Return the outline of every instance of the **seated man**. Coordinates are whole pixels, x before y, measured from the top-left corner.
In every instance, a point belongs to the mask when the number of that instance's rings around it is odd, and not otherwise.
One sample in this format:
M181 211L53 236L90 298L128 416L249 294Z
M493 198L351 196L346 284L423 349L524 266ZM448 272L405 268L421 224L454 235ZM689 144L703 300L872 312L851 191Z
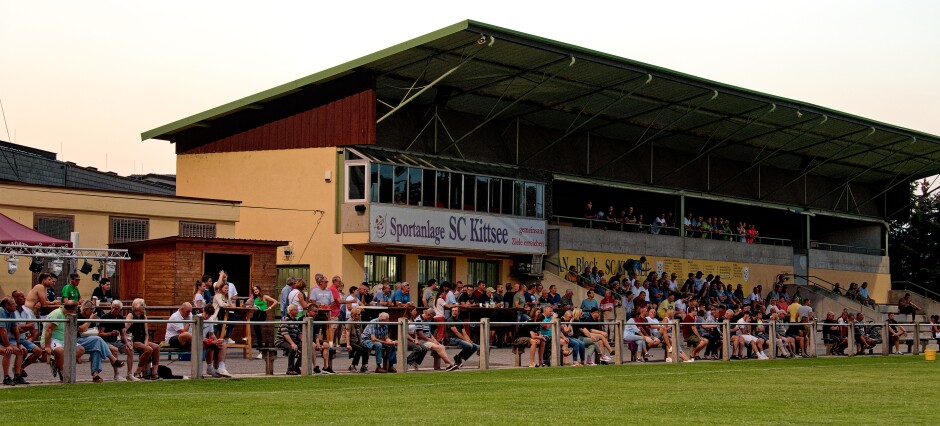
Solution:
M19 329L15 321L0 322L0 355L2 355L3 381L3 385L10 386L14 386L17 384L28 384L22 376L22 370L25 353L26 351L18 345L18 341ZM7 319L11 320L16 319L14 315L16 304L13 298L9 297L5 297L0 302L0 319ZM11 357L14 362L14 376L12 379L9 374Z
M335 373L332 367L332 362L335 357L336 350L332 345L332 340L330 340L330 328L322 326L315 326L313 334L314 338L313 347L313 374L323 374L330 375ZM316 318L322 314L324 310L312 307L307 310L307 317ZM321 353L324 365L323 369L317 366L316 355L317 352ZM323 320L321 317L319 320Z
M398 342L389 338L388 326L378 322L389 322L389 316L387 312L381 312L377 318L372 320L364 329L361 336L361 341L369 350L374 351L377 365L375 371L376 373L397 372L395 365L397 361L397 348Z
M18 328L17 344L25 351L25 357L22 365L23 369L21 375L23 378L27 377L25 369L34 362L42 358L43 350L34 342L39 338L40 332L36 322L34 322L35 318L29 310L25 309L25 303L26 297L25 293L19 290L15 290L12 295L16 305L14 313L15 318L19 320L16 324Z
M232 377L225 367L226 345L223 339L217 338L214 331L214 324L207 323L215 313L215 309L213 305L207 305L203 310L202 314L204 322L201 334L203 337L203 345L207 370L206 374L212 377Z
M898 309L899 313L904 314L914 315L920 308L915 304L911 301L911 297L910 293L906 293L898 302ZM867 283L863 283L863 287L864 285Z
M133 347L128 343L125 331L126 323L122 322L118 323L107 322L103 322L99 324L99 336L108 344L112 354L116 355L120 353L126 354L127 358L125 362L127 367L126 380L131 381L138 381L139 379L133 376L131 370L133 366ZM102 315L100 319L109 320L120 320L125 318L123 311L123 303L119 300L112 300L109 313ZM120 376L116 375L114 381L121 381Z
M697 319L692 312L688 312L682 321L681 331L685 339L687 345L692 348L691 357L692 359L696 359L701 351L707 346L709 342L708 339L703 336L703 331L700 325L702 321L697 321ZM699 311L699 320L704 320L704 311Z
M446 330L446 336L444 343L448 345L461 347L461 351L455 356L455 368L459 368L469 357L478 352L479 346L472 342L466 326L449 325ZM462 321L459 314L459 308L456 307L451 310L451 321L458 322Z
M856 355L862 355L865 350L875 347L875 342L867 335L866 328L864 324L864 315L860 312L856 315L855 331Z
M192 305L188 302L184 302L177 311L169 317L169 321L181 321L167 323L165 336L164 340L170 348L188 350L190 349L190 343L193 339L189 329L191 325L187 322L181 322L191 320Z
M745 347L750 346L752 352L760 361L769 359L763 351L765 340L755 336L751 332L750 313L744 312L741 317L730 331L735 333L737 339L731 338L735 345L734 351L737 355L737 359L746 359L746 354Z
M287 375L299 375L301 372L301 347L302 317L298 317L298 306L290 303L287 307L286 315L283 319L278 329L278 333L275 339L275 347L283 349L287 357Z
M451 361L446 353L446 349L441 343L436 340L431 332L430 323L434 322L435 313L433 309L425 309L423 313L415 318L415 322L417 326L414 333L417 338L418 344L423 346L437 358L444 361L447 366L445 370L450 371L456 368L456 364ZM439 368L437 361L435 359L435 369Z
M411 302L410 295L410 282L403 282L400 289L395 290L392 295L391 302L396 306L403 306L408 304Z
M41 345L48 356L53 356L52 370L53 378L60 373L64 367L64 346L65 320L67 315L76 313L79 305L73 301L68 301L58 308L49 313L46 318L54 321L45 323L41 341ZM76 361L80 360L85 351L84 347L76 345Z
M893 313L889 313L886 323L889 334L889 346L893 346L893 350L892 353L901 355L901 353L899 348L901 339L907 335L906 329L898 324Z
M107 358L114 370L115 381L119 381L124 378L119 374L119 369L126 364L117 358L117 352L111 350L111 348L98 334L98 323L94 322L79 322L77 343L85 348L86 353L90 353L93 381L98 382L103 380L96 374L101 372L100 365L102 358ZM93 320L99 319L95 308L95 304L89 300L86 300L81 303L81 307L78 314L78 319Z
M823 342L830 345L830 347L828 351L830 355L844 354L843 352L847 344L847 339L841 335L841 328L838 324L832 311L829 311L823 323Z

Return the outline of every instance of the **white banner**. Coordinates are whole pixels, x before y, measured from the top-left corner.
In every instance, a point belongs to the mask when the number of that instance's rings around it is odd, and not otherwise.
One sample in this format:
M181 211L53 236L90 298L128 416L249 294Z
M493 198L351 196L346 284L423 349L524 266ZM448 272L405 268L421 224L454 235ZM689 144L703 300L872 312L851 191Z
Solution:
M373 204L370 209L370 242L403 245L502 252L534 254L545 254L546 224L545 220L538 220L477 214L453 210L437 210L413 208L405 208L386 205Z

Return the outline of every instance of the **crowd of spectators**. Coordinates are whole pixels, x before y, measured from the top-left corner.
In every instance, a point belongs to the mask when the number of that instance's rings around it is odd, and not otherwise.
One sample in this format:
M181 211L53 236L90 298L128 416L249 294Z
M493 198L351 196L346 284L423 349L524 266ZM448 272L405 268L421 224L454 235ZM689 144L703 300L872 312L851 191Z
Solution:
M631 232L668 235L679 235L679 229L672 212L664 212L645 217L632 207L618 209L611 205L606 208L596 208L592 201L587 201L581 218L587 220L586 226L608 230L621 230ZM721 240L752 244L759 241L759 234L754 223L738 222L735 227L730 219L719 217L705 217L687 213L686 217L681 218L681 225L687 237Z

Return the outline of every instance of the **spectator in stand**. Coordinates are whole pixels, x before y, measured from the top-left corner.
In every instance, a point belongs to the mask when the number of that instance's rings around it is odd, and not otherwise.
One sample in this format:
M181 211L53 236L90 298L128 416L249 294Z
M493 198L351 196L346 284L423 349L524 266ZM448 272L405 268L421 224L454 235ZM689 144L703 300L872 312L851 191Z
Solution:
M767 360L768 358L763 350L765 340L755 336L751 332L752 325L751 322L751 317L749 312L743 312L740 318L731 330L737 337L736 341L732 339L736 346L735 350L738 359L742 359L746 358L745 347L749 346L752 352L759 360Z
M573 302L573 290L568 289L565 294L565 295L561 297L559 303L559 307L563 309L574 309Z
M176 311L169 317L169 321L179 321L167 323L166 328L165 336L164 340L170 348L188 350L190 342L192 341L192 335L190 331L190 325L187 321L191 320L192 305L186 302L184 302L177 311Z
M547 296L546 297L547 303L553 307L558 307L561 302L561 295L557 293L557 289L556 285L550 285Z
M541 367L547 343L546 338L541 333L541 324L543 317L541 310L537 308L532 308L530 315L531 320L518 327L517 338L513 341L515 346L523 347L528 346L529 348L530 368L537 367Z
M843 295L843 290L840 283L835 283L833 287L832 292L838 295Z
M794 337L788 336L788 314L783 310L776 311L775 332L776 343L779 351L778 356L793 358L796 356L796 340Z
M226 309L234 306L228 295L229 284L225 281L218 289L213 297L213 301L212 305L215 311L215 316L212 320L218 320L227 319L225 312ZM223 324L215 324L215 330L220 339L225 339L226 336L222 333ZM230 338L228 343L235 343ZM136 344L134 349L137 350Z
M451 325L447 327L447 339L445 343L451 346L457 346L462 350L454 358L456 368L460 368L465 361L471 356L479 351L479 346L475 344L469 335L467 326ZM451 310L452 320L456 322L464 322L460 315L459 308L455 307Z
M391 305L391 286L387 283L383 283L379 291L375 293L372 301L372 305L387 306Z
M307 302L305 294L306 284L303 279L298 279L294 284L291 291L289 292L286 306L293 305L297 307L298 316L313 304ZM288 316L289 312L285 308L284 314Z
M616 354L610 345L608 338L608 333L604 331L604 327L601 323L602 321L599 309L593 308L589 313L587 318L583 320L585 327L587 327L591 335L594 342L598 347L601 363L608 363L612 360L610 356Z
M605 219L612 224L620 223L620 219L615 211L614 206L610 205L605 215Z
M498 305L504 302L505 288L503 284L497 284L492 297L494 303Z
M100 279L99 284L93 291L91 298L96 305L100 303L110 303L113 299L111 292L111 282L109 278L104 277Z
M812 301L808 298L804 298L801 305L797 311L797 315L802 318L803 317L808 317L811 321L815 319L813 309L810 305Z
M25 351L25 358L22 365L25 373L25 368L41 358L43 354L42 348L35 343L40 335L40 331L35 320L35 316L25 309L26 294L21 290L16 290L11 293L15 303L15 309L14 314L17 320L19 320L16 324L20 335L16 336L18 345ZM28 377L24 373L22 377Z
M586 344L580 339L580 334L575 334L573 324L563 324L565 323L571 323L573 319L573 314L571 310L565 310L562 317L564 323L560 325L561 336L561 344L566 346L572 351L572 366L579 366L586 363Z
M206 306L206 301L204 293L207 287L205 282L201 281L196 281L194 285L194 292L192 298L192 305L197 309L201 309Z
M666 226L666 222L664 216L666 216L661 213L656 216L653 220L650 230L650 234L660 234L662 228Z
M592 201L588 201L585 206L585 208L582 216L585 220L584 226L588 228L592 228L592 221L598 218L597 214L594 209Z
M293 290L295 286L297 279L294 277L289 277L286 281L280 292L278 301L282 312L282 317L286 316L287 312L287 307L290 302L289 301L290 294Z
M940 315L933 315L930 317L931 331L931 336L936 339L937 346L940 346Z
M301 341L302 321L296 304L292 304L287 305L286 313L278 329L278 333L275 339L275 347L283 349L287 357L287 375L299 375L301 371ZM212 366L207 353L207 363L211 373ZM347 337L347 348L349 348L350 341Z
M704 311L697 311L699 317L693 316L692 312L687 313L682 320L681 330L687 344L692 350L690 355L691 359L699 359L699 353L706 348L709 342L707 338L705 338L700 325L704 320Z
M856 355L863 355L864 351L872 348L875 346L875 342L870 338L866 332L866 327L864 323L864 314L860 312L856 314L855 323L855 331Z
M599 309L599 301L596 300L594 291L589 290L587 293L587 298L582 301L580 307L582 311L586 314L585 317L586 319L589 314L593 310Z
M158 344L150 341L149 332L149 324L140 322L136 322L128 324L127 332L131 334L134 350L139 354L138 361L138 365L133 376L139 379L160 380L157 374L160 358L160 348ZM147 320L145 300L141 298L133 299L132 306L132 312L127 315L126 320ZM227 284L225 284L216 295L217 297L226 291ZM144 370L150 363L150 371L145 373Z
M263 322L268 320L268 312L274 309L280 302L263 293L260 286L253 285L249 297L252 303L254 310L250 319L253 322ZM252 326L254 336L253 343L255 347L261 347L269 345L266 341L265 335L262 331L262 327L259 323ZM257 359L261 359L260 352Z
M593 337L590 331L590 325L585 323L583 319L583 314L580 308L575 308L570 313L572 332L572 337L579 339L585 346L585 353L584 364L590 366L595 365L594 359L600 361L602 354L598 345L594 342Z
M118 360L116 351L112 353L111 349L98 334L97 323L93 322L78 322L78 331L77 344L85 348L86 353L90 354L93 381L97 383L104 381L100 376L102 359L107 359L113 368L115 380L120 380L119 368L125 365L123 361ZM88 300L82 302L81 307L77 315L78 319L94 320L98 318L95 308L95 304Z
M807 352L808 334L806 329L807 325L798 319L791 321L784 335L794 340L795 349L792 353L797 353L804 358L810 358Z
M790 323L794 323L798 321L800 317L799 314L799 310L802 306L799 301L795 296L791 302L786 309L786 310L790 316Z
M480 304L485 307L490 305L491 303L495 303L495 289L492 287L485 287L483 293L473 302Z
M410 290L410 282L403 282L400 289L394 291L391 299L395 306L403 306L411 303Z
M575 270L575 265L570 265L567 271L566 278L569 282L578 283L580 282L579 276L576 269Z
M361 340L364 346L375 353L376 365L375 373L398 372L394 365L397 361L397 349L398 342L389 338L388 326L384 324L377 324L380 322L385 322L389 321L389 316L387 312L381 312L377 318L372 320L365 328L361 336Z
M62 290L62 296L63 300L72 300L78 302L84 301L83 300L78 289L81 278L78 273L71 273L69 276L69 283L64 286Z
M642 315L640 309L634 311L631 318L625 323L623 339L625 344L633 342L637 345L637 349L640 353L642 357L630 360L642 362L646 360L647 349L646 346L646 341L638 324L640 322L639 319Z
M414 320L418 326L415 330L415 334L418 340L418 343L434 354L437 359L443 360L446 365L446 371L451 371L457 368L453 361L450 360L447 354L446 349L431 333L430 324L433 321L435 313L432 309L427 309ZM437 363L435 363L435 369L439 368Z
M133 363L133 349L127 339L125 331L126 323L101 322L99 326L99 335L110 347L112 353L122 353L126 354L126 380L131 381L136 381L140 379L133 376L131 371ZM119 300L112 300L109 313L102 315L101 319L108 320L122 320L126 318L123 312L123 303ZM119 377L115 377L115 381L120 381Z
M898 305L898 313L904 314L915 315L917 311L921 310L921 308L912 302L910 293L905 293L905 295L899 300ZM868 283L863 283L864 288ZM866 292L866 298L867 296L867 290Z
M78 308L78 304L73 301L68 301L48 314L47 319L52 321L44 324L41 345L46 353L53 358L52 362L54 367L52 371L54 377L64 368L64 342L65 322L67 315L75 314ZM76 351L76 361L80 360L84 353L85 349L77 344ZM43 297L45 297L44 288L43 290Z
M361 373L366 373L368 369L369 349L362 343L361 336L364 329L363 324L347 324L344 328L344 340L346 343L346 348L352 361L349 367L349 372L356 372L357 370ZM357 322L361 321L362 308L355 306L349 311L350 315L349 321L353 322ZM359 366L361 362L361 369Z
M849 286L845 293L845 297L852 299L857 299L858 297L858 288L857 283L852 282Z
M889 345L894 348L892 353L900 355L900 342L903 337L908 335L904 327L900 326L895 319L895 315L893 313L889 313L886 321L888 329Z
M829 345L828 355L844 355L844 350L847 345L847 339L841 335L841 329L836 320L833 312L829 311L823 323L823 339L824 343Z
M422 306L426 308L433 308L435 298L438 291L438 285L437 280L432 278L433 279L428 280L422 294Z
M2 356L3 380L3 385L8 386L22 385L29 384L22 376L23 368L23 363L26 353L25 349L18 344L19 328L15 321L8 322L0 322L0 356ZM0 319L6 319L11 320L15 319L16 303L12 297L6 297L0 300ZM11 359L14 365L14 377L9 376Z
M746 231L746 240L747 244L753 244L757 242L757 238L759 234L754 224L750 224Z

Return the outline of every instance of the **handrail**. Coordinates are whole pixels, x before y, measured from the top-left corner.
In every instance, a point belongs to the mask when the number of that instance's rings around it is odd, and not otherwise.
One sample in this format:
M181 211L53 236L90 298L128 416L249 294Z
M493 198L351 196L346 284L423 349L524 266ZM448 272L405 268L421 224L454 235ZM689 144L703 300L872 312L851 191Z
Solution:
M940 293L909 281L892 281L892 291L894 288L896 283L905 285L903 291L909 291L909 287L913 287L917 289L914 292L924 297L930 298L936 302L940 303ZM936 296L935 297L929 296L924 293L929 293ZM921 292L916 291L920 290Z
M796 278L803 278L806 282L815 287L819 288L843 299L847 299L857 304L861 307L868 306L869 308L877 310L875 306L864 305L856 299L848 297L844 294L834 293L835 284L832 283L820 277L809 275L787 274L783 275L791 275ZM827 288L812 280L814 279L821 281L829 285L832 288ZM843 289L844 292L847 289Z
M820 242L810 240L810 248L827 251L832 251L849 253L871 255L884 256L884 249L859 246L846 245Z
M557 215L553 215L550 220L556 224L560 224L563 220L575 223L586 223L589 228L608 228L613 227L625 232L629 232L634 231L628 228L633 227L644 233L658 235L679 236L679 227L659 226L659 232L655 234L652 231L654 225L648 224L638 224L613 221L605 219L589 219L580 217L576 217ZM792 239L758 236L751 237L757 244L769 245L792 246ZM708 235L718 237L709 239L721 239L728 236L734 242L741 237L749 238L747 235L728 233L709 233ZM691 231L698 233L701 231Z

